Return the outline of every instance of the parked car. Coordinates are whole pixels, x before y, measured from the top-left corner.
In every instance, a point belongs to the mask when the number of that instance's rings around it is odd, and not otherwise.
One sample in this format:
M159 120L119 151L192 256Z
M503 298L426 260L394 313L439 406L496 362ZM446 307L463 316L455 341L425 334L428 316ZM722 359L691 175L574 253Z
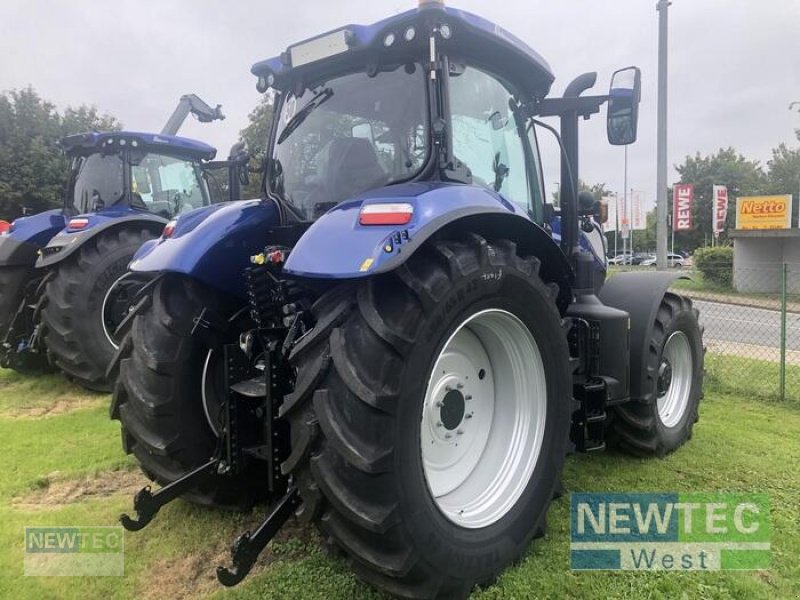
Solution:
M670 253L667 257L669 267L680 268L684 266L689 266L690 260L679 254ZM656 266L656 256L651 256L640 262L641 266Z
M632 255L629 251L624 253L619 253L612 258L609 259L608 264L611 265L630 265L631 263Z

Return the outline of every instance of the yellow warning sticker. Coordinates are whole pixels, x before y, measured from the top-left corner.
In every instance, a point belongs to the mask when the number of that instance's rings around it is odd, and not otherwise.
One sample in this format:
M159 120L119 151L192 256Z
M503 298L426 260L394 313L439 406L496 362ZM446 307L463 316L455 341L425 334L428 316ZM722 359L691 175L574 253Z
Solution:
M364 260L360 268L360 272L365 272L369 270L374 262L374 258L369 258L365 260Z

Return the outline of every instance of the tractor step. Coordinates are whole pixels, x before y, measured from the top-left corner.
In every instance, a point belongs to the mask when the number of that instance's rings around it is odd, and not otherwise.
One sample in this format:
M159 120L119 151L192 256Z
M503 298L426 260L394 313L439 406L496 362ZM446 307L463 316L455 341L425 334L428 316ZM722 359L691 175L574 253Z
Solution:
M223 585L230 587L238 584L248 575L260 554L301 503L299 492L292 486L276 505L267 517L253 534L248 531L239 536L231 546L231 556L232 568L218 566L216 572L217 578Z
M601 378L593 379L574 385L574 396L580 405L573 415L571 438L578 452L592 452L604 450L606 446L604 432L606 418L607 386L605 381Z
M221 462L219 458L215 458L178 479L152 493L150 485L143 488L134 496L134 510L138 516L135 520L127 514L120 515L120 522L127 531L137 531L149 524L162 507L196 487L217 473Z

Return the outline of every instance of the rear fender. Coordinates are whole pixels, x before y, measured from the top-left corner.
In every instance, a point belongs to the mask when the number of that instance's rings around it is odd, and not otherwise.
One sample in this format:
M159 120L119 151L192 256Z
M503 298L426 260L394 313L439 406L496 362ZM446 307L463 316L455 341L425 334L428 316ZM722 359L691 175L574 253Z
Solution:
M58 209L16 219L13 224L13 229L4 235L0 236L0 266L34 266L39 252L66 224L64 214Z
M269 242L269 229L280 224L280 215L274 202L270 200L251 200L222 203L200 208L180 216L171 237L147 241L137 252L130 266L131 272L156 274L166 272L182 273L226 294L246 299L246 290L243 272L250 264L250 257L262 251Z
M36 264L36 268L44 268L53 266L62 262L71 256L89 241L105 233L131 227L143 228L150 230L156 235L160 233L167 222L164 218L145 212L127 210L123 213L97 213L81 216L89 221L88 225L80 229L71 229L69 225L54 237L41 252Z
M605 305L626 311L630 316L630 397L642 399L653 389L646 372L646 358L649 350L648 344L653 332L657 312L670 285L679 278L688 278L687 275L659 272L647 273L619 273L607 281L598 294L599 298Z
M506 238L516 242L521 253L538 256L542 262L542 274L547 280L557 282L561 289L560 303L564 308L570 297L572 273L567 260L548 232L525 216L520 209L497 194L479 186L431 182L400 185L371 191L353 200L340 204L315 222L295 246L287 261L284 271L289 274L306 278L327 279L357 279L393 271L405 263L414 252L435 234L453 235L463 232L475 232L491 239ZM411 221L405 226L359 225L359 214L362 206L377 203L408 203L415 207Z

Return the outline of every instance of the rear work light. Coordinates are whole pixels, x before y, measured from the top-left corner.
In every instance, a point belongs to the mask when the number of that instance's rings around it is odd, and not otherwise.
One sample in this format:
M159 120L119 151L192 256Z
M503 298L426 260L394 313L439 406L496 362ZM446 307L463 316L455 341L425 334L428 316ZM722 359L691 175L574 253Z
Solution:
M89 224L89 218L74 218L69 221L68 225L68 229L73 230L82 230L86 228Z
M173 234L175 230L177 224L177 220L170 220L165 226L162 233L162 239L166 239L170 238Z
M381 203L363 206L360 212L359 221L360 225L404 225L409 223L413 215L414 207L408 203Z

